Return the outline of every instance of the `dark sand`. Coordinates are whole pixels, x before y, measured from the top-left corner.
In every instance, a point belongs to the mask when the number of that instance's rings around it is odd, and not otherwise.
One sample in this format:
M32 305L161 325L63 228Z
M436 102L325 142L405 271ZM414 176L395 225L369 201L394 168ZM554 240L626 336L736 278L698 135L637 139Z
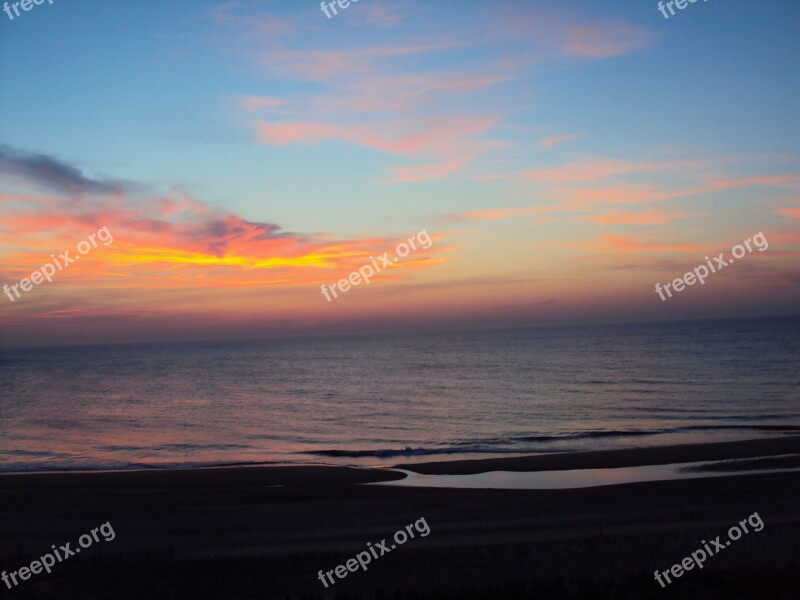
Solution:
M50 549L51 544L76 543L78 537L105 522L111 522L117 539L98 543L55 567L53 574L37 574L9 593L0 582L0 598L106 599L429 598L797 598L800 579L800 473L772 473L567 490L471 490L366 486L357 483L395 478L397 474L381 470L311 467L249 467L177 471L9 475L0 476L0 568L14 571ZM760 457L797 452L800 437L734 443L488 460L481 469L474 461L407 466L423 473L473 473L482 470L521 470L521 466L546 469L622 466ZM654 569L665 570L717 535L726 540L728 528L757 511L766 525L762 531L749 533L706 562L705 569L687 572L663 591L653 578ZM330 570L385 537L390 544L393 533L424 516L431 530L429 537L413 539L326 590L317 578L317 570Z

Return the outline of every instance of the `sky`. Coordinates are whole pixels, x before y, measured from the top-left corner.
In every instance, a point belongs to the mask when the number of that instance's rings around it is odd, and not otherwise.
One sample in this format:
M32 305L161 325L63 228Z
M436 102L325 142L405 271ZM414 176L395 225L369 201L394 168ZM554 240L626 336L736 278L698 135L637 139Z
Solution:
M9 286L0 297L0 346L357 333L438 328L505 327L797 314L800 295L800 70L800 3L699 0L665 19L654 1L591 0L566 2L360 0L327 15L315 0L216 2L197 0L119 2L47 0L12 18L0 11L0 284ZM655 289L759 234L767 242L718 272L662 301ZM391 264L331 299L330 287L386 253ZM431 239L395 262L397 245L423 232ZM66 263L41 283L21 281Z

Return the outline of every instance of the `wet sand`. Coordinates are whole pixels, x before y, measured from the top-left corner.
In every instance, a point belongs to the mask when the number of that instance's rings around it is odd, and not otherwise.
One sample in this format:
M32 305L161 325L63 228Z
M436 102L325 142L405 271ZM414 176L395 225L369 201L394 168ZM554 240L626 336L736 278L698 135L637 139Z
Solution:
M400 468L422 474L453 475L475 474L490 471L514 471L518 472L575 469L611 468L736 459L742 459L800 453L800 435L783 437L716 443L708 443L597 451L549 454L543 455L472 460L445 461L397 465Z
M0 567L13 572L49 550L52 544L76 543L79 536L109 520L116 539L98 543L10 592L0 583L0 597L77 599L114 598L182 599L297 598L487 598L645 598L654 597L796 598L800 547L800 473L769 473L676 481L639 483L572 490L478 490L386 487L357 484L399 477L390 471L325 467L245 467L180 471L0 475ZM759 457L796 452L800 437L768 440L517 458L484 461L483 470L514 467L579 468L652 464ZM709 558L703 571L691 571L662 591L652 572L667 569L698 548L757 511L766 525L762 531L748 533L719 555ZM432 530L426 538L416 537L325 590L316 575L341 563L423 516ZM406 466L419 472L476 471L475 461Z

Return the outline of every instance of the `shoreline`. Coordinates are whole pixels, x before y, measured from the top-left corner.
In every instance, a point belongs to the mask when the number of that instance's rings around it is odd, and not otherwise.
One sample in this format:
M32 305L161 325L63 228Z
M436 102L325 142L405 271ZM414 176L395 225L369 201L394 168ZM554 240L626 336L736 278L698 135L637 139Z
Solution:
M750 534L681 583L719 591L730 581L755 582L787 576L796 568L800 529L796 498L800 497L800 473L733 474L725 477L629 483L582 489L464 489L360 485L371 481L402 478L400 473L383 469L267 466L168 471L13 474L0 479L0 569L15 570L40 556L54 544L69 542L105 521L111 523L117 536L25 584L25 590L42 598L93 600L110 597L145 597L153 599L251 598L254 588L265 598L322 598L335 593L354 598L393 598L395 594L427 593L429 598L519 598L549 582L556 586L543 597L572 599L575 582L610 595L591 594L591 598L644 597L643 593L660 591L652 570L666 568L757 510L766 525L762 533ZM697 460L766 453L798 446L800 438L769 441L674 446L670 449L638 449L569 454L558 457L522 457L516 466L539 467L640 462L689 453ZM319 569L329 570L424 516L431 534L408 544L326 591L316 577ZM497 467L497 461L486 461L482 468Z
M376 483L404 479L399 469L423 475L472 475L496 471L517 472L535 472L583 469L605 469L686 463L737 460L749 461L753 468L768 470L780 456L800 455L800 435L783 437L603 450L552 453L507 457L404 463L387 466L257 464L171 468L95 470L17 471L0 472L0 489L11 487L51 485L59 479L65 484L80 486L91 480L149 486L167 483L190 486L248 485L253 484L283 486L328 484L339 485ZM736 467L724 465L719 470L736 471ZM710 465L703 470L714 471L715 465Z

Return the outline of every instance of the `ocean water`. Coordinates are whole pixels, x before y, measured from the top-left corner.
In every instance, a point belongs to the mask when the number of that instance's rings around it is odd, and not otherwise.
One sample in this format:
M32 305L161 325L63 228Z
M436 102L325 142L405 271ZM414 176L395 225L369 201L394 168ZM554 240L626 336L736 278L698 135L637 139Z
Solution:
M800 432L800 317L642 325L379 335L344 337L0 350L0 471L187 467L252 463L389 465L406 462L739 439L794 434Z

